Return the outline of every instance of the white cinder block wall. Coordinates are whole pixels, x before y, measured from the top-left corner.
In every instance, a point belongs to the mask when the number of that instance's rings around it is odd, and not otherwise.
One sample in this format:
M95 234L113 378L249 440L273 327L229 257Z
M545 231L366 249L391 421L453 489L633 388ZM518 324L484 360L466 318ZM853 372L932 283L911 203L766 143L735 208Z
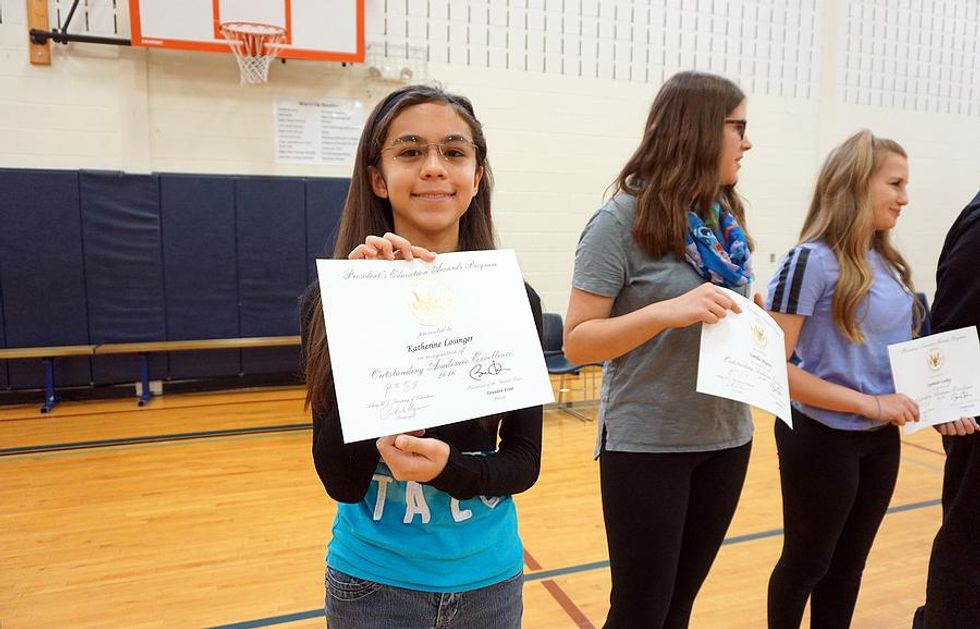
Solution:
M760 289L768 280L780 255L795 243L819 165L829 149L862 126L903 143L911 157L911 201L897 229L897 240L913 266L918 287L932 295L936 261L947 227L980 186L980 13L976 0L603 0L366 0L366 32L372 56L402 57L412 57L418 75L471 97L485 125L497 184L494 206L501 246L516 249L526 276L542 295L547 310L565 312L577 235L639 139L650 102L664 77L684 68L710 69L731 76L749 93L749 135L755 146L743 162L741 189L749 204L749 228L757 240L756 265ZM243 88L230 55L81 45L53 45L53 64L47 67L28 64L25 0L0 0L0 167L288 175L349 176L349 167L276 164L274 160L273 105L275 99L355 98L370 107L392 87L367 80L363 66L293 61L272 66L270 84ZM121 1L112 20L112 0L88 0L89 32L128 35L126 4ZM53 26L70 2L50 0ZM77 16L71 30L86 31Z

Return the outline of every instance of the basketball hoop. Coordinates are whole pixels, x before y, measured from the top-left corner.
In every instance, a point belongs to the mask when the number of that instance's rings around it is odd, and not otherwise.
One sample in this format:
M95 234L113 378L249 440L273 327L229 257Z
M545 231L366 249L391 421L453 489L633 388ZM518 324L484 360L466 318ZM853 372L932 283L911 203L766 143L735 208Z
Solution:
M267 83L269 65L277 55L281 44L285 37L285 29L269 24L250 22L229 22L220 24L220 29L237 60L241 74L241 85Z

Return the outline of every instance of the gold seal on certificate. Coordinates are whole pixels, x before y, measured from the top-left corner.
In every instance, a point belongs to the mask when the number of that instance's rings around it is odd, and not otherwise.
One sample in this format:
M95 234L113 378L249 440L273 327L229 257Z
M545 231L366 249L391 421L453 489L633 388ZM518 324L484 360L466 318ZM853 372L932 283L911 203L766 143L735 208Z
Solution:
M411 314L420 325L430 327L437 327L445 325L449 319L452 309L452 295L445 283L433 278L424 278L412 282L406 303Z
M702 329L696 391L738 401L758 407L775 415L792 427L783 332L768 313L741 295L722 288L743 310L738 314L730 312L716 324L703 324Z
M980 372L977 368L980 363L980 342L976 327L958 329L888 346L889 359L896 392L905 394L917 402L920 412L920 421L907 423L902 428L907 434L928 426L955 420L960 418L980 415Z
M317 260L326 330L344 442L365 440L553 402L551 383L515 253L503 250L439 254L435 261Z

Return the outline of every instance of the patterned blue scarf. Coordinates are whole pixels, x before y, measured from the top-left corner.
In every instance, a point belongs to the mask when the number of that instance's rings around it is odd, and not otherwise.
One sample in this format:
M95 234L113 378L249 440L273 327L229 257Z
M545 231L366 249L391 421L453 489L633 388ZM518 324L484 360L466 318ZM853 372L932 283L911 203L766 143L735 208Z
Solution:
M711 208L711 226L705 224L695 212L688 211L689 232L686 241L685 258L700 276L715 284L730 288L735 288L747 285L753 280L749 248L744 235L734 216L729 211L723 211L718 203L714 203Z

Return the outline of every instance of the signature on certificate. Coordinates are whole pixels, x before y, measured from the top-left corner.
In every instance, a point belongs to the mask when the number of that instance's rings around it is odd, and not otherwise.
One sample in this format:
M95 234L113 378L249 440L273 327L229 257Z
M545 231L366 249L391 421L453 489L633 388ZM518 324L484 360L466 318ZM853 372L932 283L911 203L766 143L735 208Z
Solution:
M479 380L486 376L495 376L505 371L509 370L500 363L494 360L493 360L488 363L478 363L474 364L469 373L470 379Z

